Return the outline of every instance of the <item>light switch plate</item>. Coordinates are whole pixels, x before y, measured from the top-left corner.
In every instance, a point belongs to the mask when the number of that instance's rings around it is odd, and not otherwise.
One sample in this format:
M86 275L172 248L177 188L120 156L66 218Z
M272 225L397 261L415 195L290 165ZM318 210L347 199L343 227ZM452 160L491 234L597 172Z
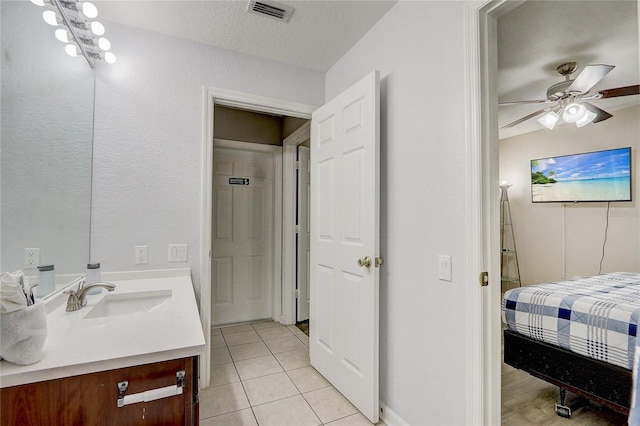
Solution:
M438 266L439 274L438 279L444 281L452 281L452 260L451 256L447 255L438 255Z
M188 258L188 244L169 244L168 249L168 262L187 262Z

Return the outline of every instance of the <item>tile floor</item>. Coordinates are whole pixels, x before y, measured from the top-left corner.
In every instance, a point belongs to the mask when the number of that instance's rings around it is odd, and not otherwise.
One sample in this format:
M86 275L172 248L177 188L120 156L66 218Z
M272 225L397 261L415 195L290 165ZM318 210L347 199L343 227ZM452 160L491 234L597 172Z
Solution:
M268 321L243 325L212 329L211 370L210 386L199 391L200 421L201 426L226 425L263 425L284 426L349 425L355 426L372 424L309 364L308 337L296 326L284 326L275 322Z

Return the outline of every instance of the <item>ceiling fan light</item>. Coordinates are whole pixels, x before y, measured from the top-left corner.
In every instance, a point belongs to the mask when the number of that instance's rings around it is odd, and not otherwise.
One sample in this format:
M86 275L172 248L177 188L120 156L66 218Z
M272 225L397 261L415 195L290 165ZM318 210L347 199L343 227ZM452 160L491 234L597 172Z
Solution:
M590 123L596 118L597 114L591 111L587 110L584 116L576 122L576 126L580 128Z
M552 131L559 119L559 113L554 111L550 111L538 119L538 122L550 130Z
M563 120L570 123L574 123L581 119L586 115L587 109L583 105L575 103L571 103L564 108L563 116Z

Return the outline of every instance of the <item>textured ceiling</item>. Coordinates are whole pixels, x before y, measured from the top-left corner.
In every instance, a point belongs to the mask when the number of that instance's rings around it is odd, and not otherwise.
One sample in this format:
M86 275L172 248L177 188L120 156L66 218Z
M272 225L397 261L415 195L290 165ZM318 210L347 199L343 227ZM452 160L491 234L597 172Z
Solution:
M593 89L598 90L638 84L639 80L638 16L636 1L527 1L498 20L498 89L499 101L546 99L546 88L565 79L556 72L557 65L571 61L578 63L578 70L573 75L573 79L587 64L608 64L617 66ZM503 126L541 108L539 104L499 107L499 125ZM593 101L593 104L615 115L616 109L640 104L640 95ZM530 131L544 129L535 118L511 128L500 130L500 138L512 136Z
M137 1L97 0L96 4L100 14L99 19L123 24L169 35L323 72L331 68L397 1L349 1L345 0L279 1L296 8L289 22L285 23L246 12L248 0L170 1Z

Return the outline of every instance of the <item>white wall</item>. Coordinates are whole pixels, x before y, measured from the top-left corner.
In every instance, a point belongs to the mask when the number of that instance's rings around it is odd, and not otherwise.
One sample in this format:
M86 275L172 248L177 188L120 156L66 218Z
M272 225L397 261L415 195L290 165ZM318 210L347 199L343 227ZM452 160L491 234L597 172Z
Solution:
M565 223L564 238L566 245L566 278L595 275L599 270L606 225L606 203L580 203L563 205L558 203L536 204L531 203L530 160L540 158L632 146L632 202L611 203L608 232L602 272L627 271L640 272L640 212L638 200L640 183L638 152L640 145L640 106L611 112L613 117L603 122L579 128L569 124L558 125L552 132L545 129L522 135L500 140L500 177L514 185L508 190L522 282L528 284L561 280L563 276L563 214Z
M425 2L399 2L326 74L326 98L331 99L373 69L379 69L381 74L381 252L386 262L381 270L380 297L380 383L381 401L409 425L468 425L466 416L469 403L467 376L468 339L467 296L469 286L477 284L466 269L467 232L464 77L463 13L464 1L429 1ZM437 280L437 254L453 255L453 282L445 282Z
M321 73L268 61L229 51L111 23L104 23L118 60L114 65L99 64L97 71L92 229L92 260L101 262L103 271L191 267L196 293L200 291L199 266L201 191L201 151L203 132L203 86L210 86L308 104L321 104L323 100L324 81ZM167 263L169 243L185 243L189 246L188 263ZM148 265L134 265L134 245L148 245Z

